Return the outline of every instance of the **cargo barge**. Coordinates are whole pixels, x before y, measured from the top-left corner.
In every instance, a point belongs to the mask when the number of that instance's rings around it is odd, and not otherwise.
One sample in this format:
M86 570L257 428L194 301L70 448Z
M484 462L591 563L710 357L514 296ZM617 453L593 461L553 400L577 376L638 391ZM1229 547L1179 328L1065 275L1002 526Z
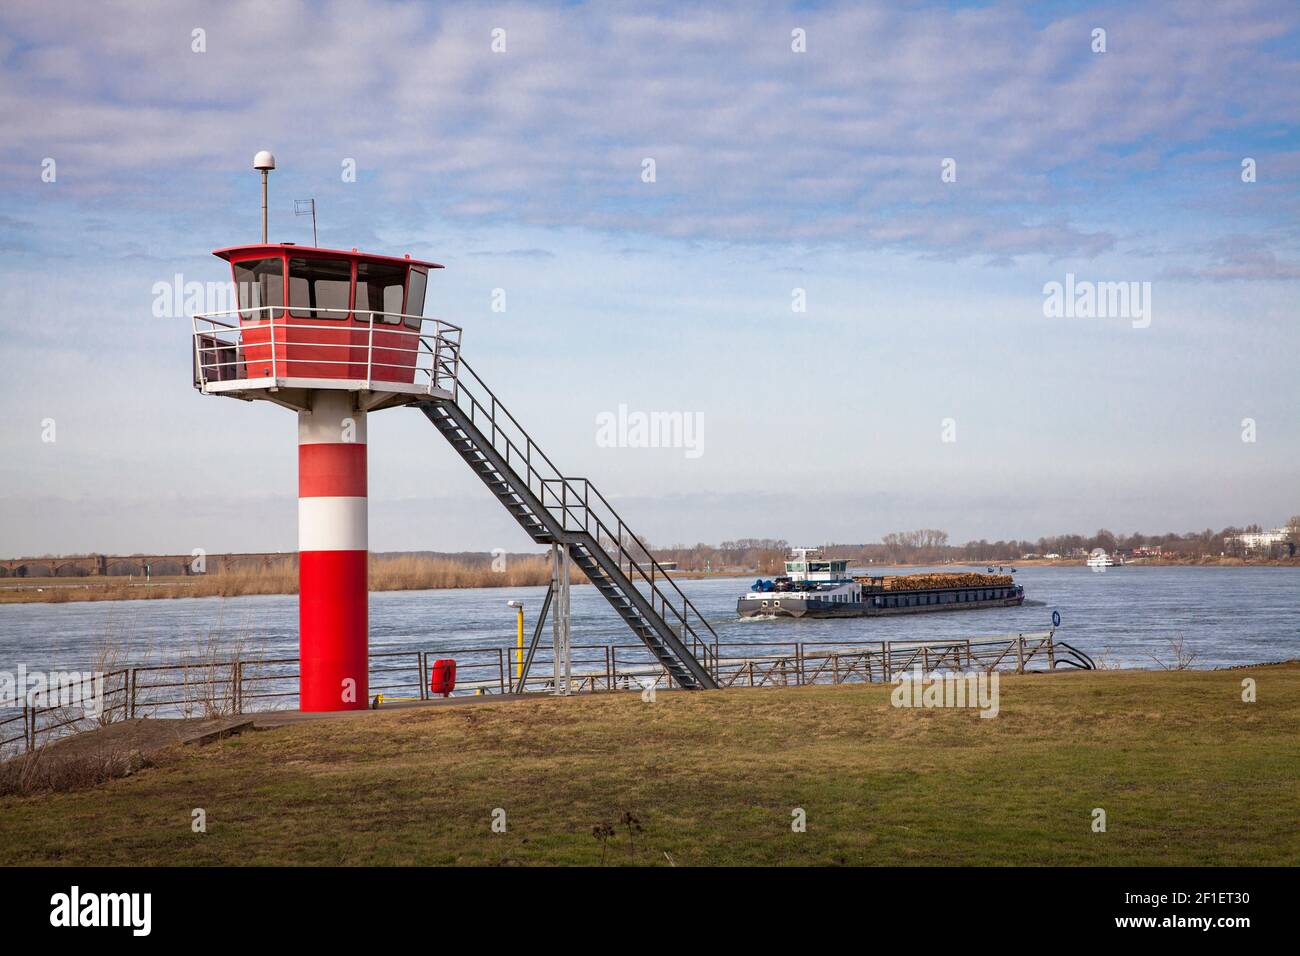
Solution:
M818 548L796 548L785 563L785 574L766 581L758 579L752 590L738 599L737 612L740 617L784 616L793 617L856 617L1020 606L1024 600L1024 591L1009 575L969 573L935 573L887 576L849 576L846 561L825 559Z

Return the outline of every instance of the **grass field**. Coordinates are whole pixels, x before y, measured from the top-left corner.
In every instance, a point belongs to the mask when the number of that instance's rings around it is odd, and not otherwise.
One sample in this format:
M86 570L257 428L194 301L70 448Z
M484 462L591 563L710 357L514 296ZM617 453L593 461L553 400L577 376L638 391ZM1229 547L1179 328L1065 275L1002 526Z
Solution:
M258 731L201 748L171 748L133 776L75 792L0 798L0 864L868 864L1300 864L1300 664L1214 672L1100 672L1002 677L1000 715L984 720L971 711L892 708L888 684L661 694L654 703L626 694L367 713ZM1259 702L1243 703L1241 681L1255 678ZM193 808L206 810L207 833L191 830ZM1094 807L1107 812L1107 832L1092 832ZM791 832L793 809L806 811L806 833ZM492 832L493 811L505 810L506 833Z

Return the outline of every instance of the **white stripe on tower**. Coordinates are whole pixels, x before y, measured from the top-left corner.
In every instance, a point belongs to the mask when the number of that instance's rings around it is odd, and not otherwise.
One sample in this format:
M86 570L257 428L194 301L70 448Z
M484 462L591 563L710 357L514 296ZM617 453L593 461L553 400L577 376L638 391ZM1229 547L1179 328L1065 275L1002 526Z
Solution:
M351 393L340 390L319 390L313 393L310 411L299 412L300 706L305 712L362 709L368 705L368 630L366 414L352 409Z
M367 497L299 497L299 551L336 551L367 550Z

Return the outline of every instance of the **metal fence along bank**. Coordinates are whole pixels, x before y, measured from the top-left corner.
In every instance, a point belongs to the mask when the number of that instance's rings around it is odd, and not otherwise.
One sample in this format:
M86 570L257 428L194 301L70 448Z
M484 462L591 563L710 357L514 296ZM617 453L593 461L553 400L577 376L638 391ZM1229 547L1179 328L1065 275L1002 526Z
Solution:
M126 720L145 718L216 718L276 710L298 708L298 657L189 661L121 668L96 676L95 685L78 687L83 702L94 692L93 714L84 704L24 703L0 710L0 755L33 750L58 737ZM891 682L908 672L1041 671L1094 668L1093 660L1049 631L968 640L919 642L747 643L714 644L708 656L719 687L786 687ZM369 664L371 704L434 699L429 680L436 660L456 660L455 695L521 696L531 694L567 694L674 689L673 675L648 656L644 645L574 645L570 676L556 675L551 662L539 660L521 682L515 648L415 649L370 653Z

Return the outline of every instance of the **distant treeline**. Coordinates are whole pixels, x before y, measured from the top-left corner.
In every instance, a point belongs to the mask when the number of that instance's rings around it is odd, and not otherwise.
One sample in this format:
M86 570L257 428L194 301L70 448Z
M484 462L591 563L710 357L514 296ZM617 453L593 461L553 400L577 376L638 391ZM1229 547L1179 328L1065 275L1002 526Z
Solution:
M781 572L790 546L784 539L763 539L725 541L718 545L699 544L692 546L650 547L658 561L676 562L679 571L723 573L729 571L748 573L776 574Z
M1243 556L1246 552L1235 536L1266 530L1258 525L1178 533L1148 534L1140 532L1118 533L1102 528L1091 535L1063 534L1030 539L974 540L961 544L950 543L948 533L938 529L924 529L886 534L879 543L823 545L827 557L847 559L854 565L881 564L938 564L960 562L983 563L1023 560L1027 556L1077 558L1099 547L1110 553L1137 553L1168 557L1175 560L1194 560L1224 555ZM745 571L768 574L781 572L789 546L784 539L743 539L714 545L651 547L659 561L675 561L680 570L695 572ZM1288 521L1289 539L1300 550L1300 515Z
M884 535L880 543L852 545L840 544L826 546L828 555L848 559L856 563L940 563L956 561L986 562L1019 560L1027 557L1078 557L1099 547L1111 553L1144 553L1191 560L1224 555L1242 556L1246 551L1236 539L1239 534L1265 531L1259 524L1240 528L1231 526L1218 531L1211 529L1181 533L1148 534L1137 532L1125 534L1099 528L1093 535L1067 534L1040 537L1036 540L974 540L961 544L949 544L947 532L928 529ZM1300 515L1289 520L1289 539L1300 548Z

